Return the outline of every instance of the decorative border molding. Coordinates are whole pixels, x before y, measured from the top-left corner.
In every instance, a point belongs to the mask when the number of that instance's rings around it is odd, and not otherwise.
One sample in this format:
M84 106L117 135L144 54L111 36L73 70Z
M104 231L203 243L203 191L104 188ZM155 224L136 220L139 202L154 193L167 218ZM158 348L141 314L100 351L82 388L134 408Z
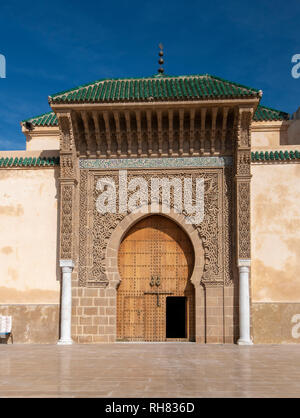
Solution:
M174 168L197 167L221 167L230 166L234 163L232 157L228 156L224 156L220 157L192 157L148 158L113 159L79 159L79 167L85 169L110 169L155 168Z

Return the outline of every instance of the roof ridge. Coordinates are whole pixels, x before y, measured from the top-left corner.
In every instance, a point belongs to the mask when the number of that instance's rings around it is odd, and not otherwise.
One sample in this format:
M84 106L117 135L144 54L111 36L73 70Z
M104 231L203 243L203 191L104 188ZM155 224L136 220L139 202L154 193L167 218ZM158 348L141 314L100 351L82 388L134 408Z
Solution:
M259 103L258 107L266 109L277 112L280 112L288 114L289 113L278 109L271 108L271 107L260 104Z
M290 115L289 114L289 113L284 111L268 107L261 104L259 104L254 115L254 120L258 122L265 121L266 119L270 119L270 116L267 116L273 113L273 117L272 120L289 120Z
M136 80L134 81L152 79L169 78L167 79L174 78L182 78L200 76L205 76L206 74L184 75L179 76L177 75L170 75L162 74L164 75L157 74L159 75L155 75L144 77L136 77L114 78L104 78L97 80L68 89L51 95L49 97L53 98L57 96L84 88L107 81L107 82L112 81L131 81Z
M222 78L211 74L201 74L197 74L175 75L155 75L144 77L136 77L114 78L104 78L87 83L59 92L50 95L49 98L54 99L64 94L74 92L79 90L83 88L87 88L104 82L119 81L139 81L153 79L157 80L162 79L175 79L196 78L194 77L201 78L208 78L213 79L224 82L227 84L236 86L254 92L259 92L260 90L238 83L228 80Z
M209 77L226 83L235 85L236 86L257 92L261 91L258 89L244 85L239 83L222 78L221 77L209 74L206 74L206 76L210 76Z

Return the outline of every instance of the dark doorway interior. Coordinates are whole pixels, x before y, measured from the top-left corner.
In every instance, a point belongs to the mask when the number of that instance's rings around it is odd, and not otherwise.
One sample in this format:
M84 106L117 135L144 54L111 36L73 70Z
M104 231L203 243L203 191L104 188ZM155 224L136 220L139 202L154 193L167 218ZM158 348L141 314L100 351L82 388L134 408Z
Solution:
M166 338L186 338L186 297L166 297Z

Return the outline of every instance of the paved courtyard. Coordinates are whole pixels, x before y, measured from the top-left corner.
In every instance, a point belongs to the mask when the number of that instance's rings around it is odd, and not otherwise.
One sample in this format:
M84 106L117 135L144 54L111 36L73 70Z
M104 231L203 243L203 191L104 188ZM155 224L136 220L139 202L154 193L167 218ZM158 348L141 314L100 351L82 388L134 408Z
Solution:
M240 347L233 345L201 345L190 343L118 343L106 345L78 345L68 346L46 345L0 345L0 397L181 397L300 397L300 347L295 345L265 346Z

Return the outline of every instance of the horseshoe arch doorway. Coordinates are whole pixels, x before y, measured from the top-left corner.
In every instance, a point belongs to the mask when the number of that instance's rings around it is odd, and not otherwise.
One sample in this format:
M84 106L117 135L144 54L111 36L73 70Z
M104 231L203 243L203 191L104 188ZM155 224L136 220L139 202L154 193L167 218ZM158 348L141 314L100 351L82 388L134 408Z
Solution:
M139 221L127 232L120 245L118 256L118 265L121 281L117 291L117 341L195 341L195 289L190 280L194 266L194 253L193 246L188 236L179 225L165 216L157 215L151 215Z

